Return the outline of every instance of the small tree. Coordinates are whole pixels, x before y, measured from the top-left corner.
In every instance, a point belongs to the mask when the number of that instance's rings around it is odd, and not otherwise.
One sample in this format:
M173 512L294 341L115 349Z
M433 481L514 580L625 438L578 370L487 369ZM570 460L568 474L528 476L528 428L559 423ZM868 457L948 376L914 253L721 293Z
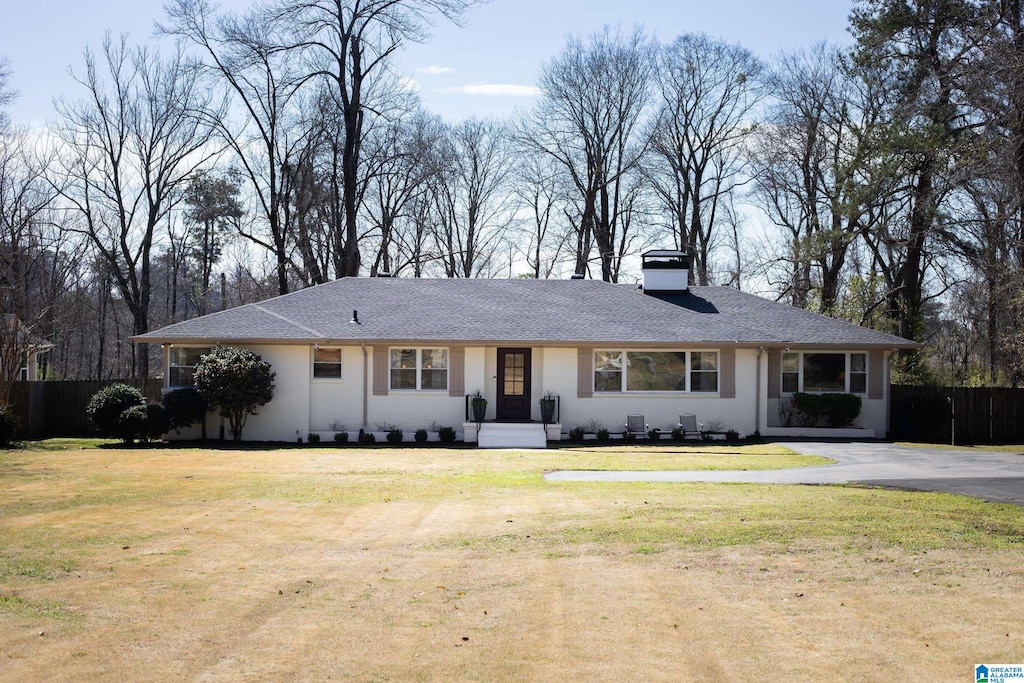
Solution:
M271 370L271 366L258 355L248 350L235 347L219 346L200 359L195 368L194 383L200 395L212 405L217 406L221 415L229 420L233 440L240 441L243 427L248 416L257 414L256 408L270 401L273 395L275 373Z

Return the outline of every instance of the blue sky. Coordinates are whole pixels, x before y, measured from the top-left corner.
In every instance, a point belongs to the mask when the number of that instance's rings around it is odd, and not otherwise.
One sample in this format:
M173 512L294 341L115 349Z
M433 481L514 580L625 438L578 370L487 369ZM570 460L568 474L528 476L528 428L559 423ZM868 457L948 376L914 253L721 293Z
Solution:
M495 0L470 10L463 28L438 24L429 43L409 46L400 56L400 70L417 82L425 107L452 120L470 116L506 115L533 102L529 93L542 63L562 49L569 34L587 35L607 24L629 30L637 23L665 42L684 32L701 32L742 44L763 58L782 50L809 46L820 39L847 44L846 19L853 5L850 0ZM105 30L128 32L136 42L151 41L153 22L162 17L163 0L31 0L9 3L0 22L0 53L9 58L14 73L13 86L21 95L9 113L17 123L38 124L53 117L51 100L60 95L77 97L80 93L67 73L69 65L80 70L84 46L99 47ZM241 9L250 3L246 0L225 0L221 6Z

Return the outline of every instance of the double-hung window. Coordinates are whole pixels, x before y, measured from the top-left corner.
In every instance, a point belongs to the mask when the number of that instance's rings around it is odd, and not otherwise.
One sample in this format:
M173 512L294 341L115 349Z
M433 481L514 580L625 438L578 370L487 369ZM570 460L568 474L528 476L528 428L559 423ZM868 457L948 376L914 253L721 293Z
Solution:
M341 379L342 375L342 348L315 348L314 350L312 374L314 379Z
M390 389L395 390L448 390L448 350L443 348L395 348L390 350Z
M663 351L597 350L594 355L594 391L600 393L623 392L718 392L718 351Z
M174 347L170 348L168 371L168 387L185 387L194 385L193 376L195 367L201 357L210 352L210 347Z
M867 392L867 353L804 352L784 352L782 356L782 393L793 393L798 391L814 393L843 392L862 394Z

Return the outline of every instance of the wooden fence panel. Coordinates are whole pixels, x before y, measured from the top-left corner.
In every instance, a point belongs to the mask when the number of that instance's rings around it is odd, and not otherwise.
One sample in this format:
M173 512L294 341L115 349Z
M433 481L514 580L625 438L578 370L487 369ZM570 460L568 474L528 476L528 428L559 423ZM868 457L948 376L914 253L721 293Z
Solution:
M54 437L96 436L98 432L85 413L90 397L103 387L116 383L124 383L138 388L150 403L161 402L162 379L127 379L125 380L16 382L12 394L12 405L22 424L22 436L34 439Z
M1024 389L979 387L961 387L951 388L892 385L890 393L890 437L896 440L906 440L930 443L954 443L958 445L1014 443L1024 443Z
M940 388L897 385L892 385L890 389L890 437L895 440L918 441L937 443L950 443L952 423L950 419L951 397L949 390Z

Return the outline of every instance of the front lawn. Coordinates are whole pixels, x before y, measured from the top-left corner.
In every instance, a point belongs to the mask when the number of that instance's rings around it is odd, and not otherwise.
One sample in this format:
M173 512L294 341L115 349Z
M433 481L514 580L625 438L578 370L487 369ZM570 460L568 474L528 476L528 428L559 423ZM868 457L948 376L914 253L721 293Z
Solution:
M686 469L811 463L771 447L645 449L639 445L530 452L429 449L92 449L0 451L0 681L62 680L553 680L877 680L899 678L954 680L968 676L973 662L1018 661L1024 648L1024 571L1019 560L1024 540L1024 509L942 494L815 486L544 482L542 474L551 469Z

